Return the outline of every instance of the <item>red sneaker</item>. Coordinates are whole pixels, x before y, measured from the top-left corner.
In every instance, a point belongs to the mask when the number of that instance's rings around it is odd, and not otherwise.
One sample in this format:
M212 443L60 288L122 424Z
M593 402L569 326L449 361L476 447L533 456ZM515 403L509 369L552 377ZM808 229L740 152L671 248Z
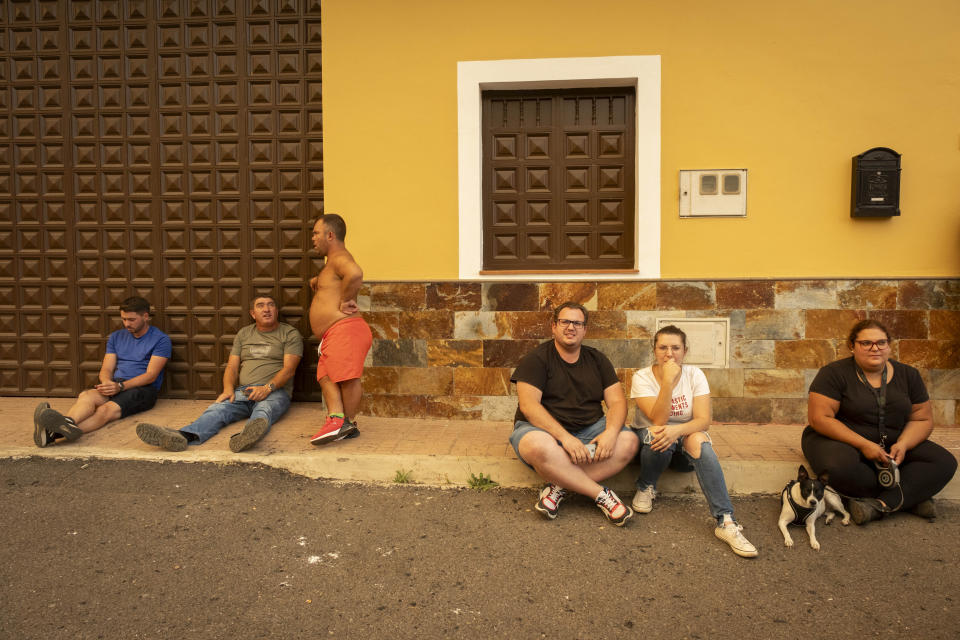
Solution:
M342 417L328 416L322 429L311 437L311 443L315 445L322 445L344 438L348 436L357 429L356 424L346 420Z

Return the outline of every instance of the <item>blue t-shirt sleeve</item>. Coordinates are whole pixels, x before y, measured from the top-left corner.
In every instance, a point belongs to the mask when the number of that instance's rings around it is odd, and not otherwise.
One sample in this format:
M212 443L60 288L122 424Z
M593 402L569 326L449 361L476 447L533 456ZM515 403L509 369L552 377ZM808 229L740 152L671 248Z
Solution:
M106 347L106 354L117 354L116 345L116 341L117 333L113 331L108 338L108 341Z
M156 345L152 353L152 356L164 357L169 359L172 354L172 343L169 337L165 334L161 333L161 337L157 341ZM108 351L109 353L109 346Z

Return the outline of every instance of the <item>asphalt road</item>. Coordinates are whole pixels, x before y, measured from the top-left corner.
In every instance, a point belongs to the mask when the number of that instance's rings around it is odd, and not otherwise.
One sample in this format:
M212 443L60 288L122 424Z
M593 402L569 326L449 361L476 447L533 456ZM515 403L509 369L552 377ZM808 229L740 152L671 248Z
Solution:
M567 500L556 521L543 520L532 508L535 492L497 489L488 492L430 489L413 485L371 486L316 481L261 467L109 461L60 461L35 458L1 461L0 638L508 638L957 638L958 629L960 506L940 502L941 516L933 523L903 514L863 527L818 524L821 551L810 549L803 529L792 530L796 546L787 549L777 528L778 497L760 496L733 500L746 535L761 551L755 560L740 559L715 537L702 497L658 499L652 514L634 517L623 529L608 525L597 508L585 500Z

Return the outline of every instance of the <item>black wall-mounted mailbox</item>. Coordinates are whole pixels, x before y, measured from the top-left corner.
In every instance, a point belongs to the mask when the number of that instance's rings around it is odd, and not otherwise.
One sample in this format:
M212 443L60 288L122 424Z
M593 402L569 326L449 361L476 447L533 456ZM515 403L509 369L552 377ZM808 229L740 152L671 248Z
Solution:
M877 147L853 157L853 168L851 217L887 217L900 215L900 189L901 155L893 150L885 147Z

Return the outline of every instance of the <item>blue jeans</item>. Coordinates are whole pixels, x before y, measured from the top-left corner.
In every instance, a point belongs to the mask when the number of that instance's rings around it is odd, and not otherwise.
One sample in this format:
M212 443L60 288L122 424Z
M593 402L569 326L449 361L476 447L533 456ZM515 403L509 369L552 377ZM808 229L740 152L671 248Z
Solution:
M712 516L720 522L725 514L733 518L733 509L726 486L722 470L717 457L709 440L701 444L700 458L695 458L682 448L684 437L680 438L664 451L655 451L649 446L654 437L647 428L638 428L638 434L643 445L639 455L641 465L640 474L636 481L637 490L642 490L651 487L655 488L659 478L669 465L674 453L678 447L692 464L696 473L701 489L708 503Z
M237 387L233 401L217 402L210 405L201 415L198 419L179 430L197 435L198 440L191 441L191 444L201 444L218 433L221 428L236 421L248 418L252 419L265 418L269 427L289 409L291 402L290 397L285 389L278 389L272 392L263 400L256 402L247 400L243 387Z

